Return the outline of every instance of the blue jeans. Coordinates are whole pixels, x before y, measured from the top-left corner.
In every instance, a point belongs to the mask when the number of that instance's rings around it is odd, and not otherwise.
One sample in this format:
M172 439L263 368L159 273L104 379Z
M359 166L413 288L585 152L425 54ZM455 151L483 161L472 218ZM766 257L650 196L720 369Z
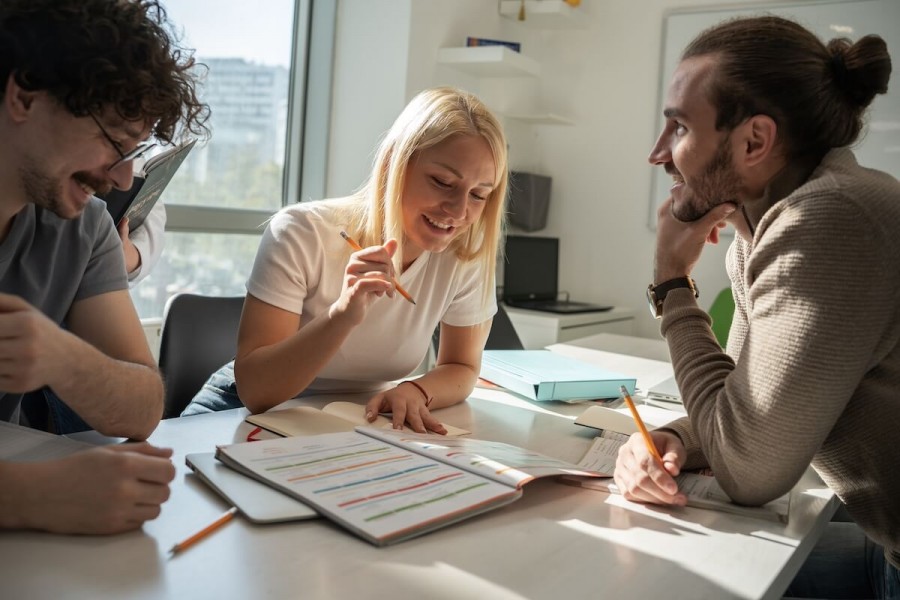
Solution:
M785 593L787 598L870 599L900 600L900 571L885 559L884 549L870 540L854 522L833 522L829 523L822 538L816 546Z
M234 375L234 362L231 361L212 374L207 381L179 416L188 416L244 407L238 395Z
M28 423L30 427L57 434L66 434L91 430L90 426L47 386L38 390L24 394L22 401L22 410L25 414Z

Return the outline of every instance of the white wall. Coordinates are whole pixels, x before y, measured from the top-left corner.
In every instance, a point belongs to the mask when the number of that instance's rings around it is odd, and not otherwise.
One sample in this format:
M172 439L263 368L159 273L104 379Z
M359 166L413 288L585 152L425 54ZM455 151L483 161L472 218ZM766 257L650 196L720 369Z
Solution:
M377 143L410 98L406 88L406 62L410 52L410 0L340 0L337 5L331 123L326 182L326 195L332 197L349 194L360 186L370 170Z
M515 112L534 107L567 116L575 122L574 126L530 125L506 119L512 167L553 176L553 190L547 229L536 234L561 237L560 289L568 290L575 299L633 307L638 311L635 333L647 337L658 337L658 325L645 308L644 292L652 277L655 234L647 226L650 202L651 168L645 160L656 137L663 14L667 9L722 4L714 0L582 0L578 28L559 30L539 30L500 16L495 0L340 0L338 12L332 135L329 153L328 196L342 195L358 187L370 169L373 147L408 100L420 89L436 85L456 85L480 95L496 112ZM538 60L543 67L540 79L479 79L435 63L438 48L463 45L468 35L521 41L522 53ZM694 274L701 288L701 302L706 306L728 282L724 269L725 243L707 249Z

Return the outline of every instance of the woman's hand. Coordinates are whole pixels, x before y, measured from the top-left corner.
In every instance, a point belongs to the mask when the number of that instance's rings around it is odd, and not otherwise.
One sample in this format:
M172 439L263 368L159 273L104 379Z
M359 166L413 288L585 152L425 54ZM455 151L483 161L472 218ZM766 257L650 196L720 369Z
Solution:
M394 429L401 429L405 422L414 432L423 433L432 432L443 435L447 433L446 428L436 419L431 414L427 405L427 400L423 394L416 386L409 382L404 382L389 390L377 394L370 399L366 406L366 417L369 422L373 422L380 412L392 412L392 421Z
M347 265L341 295L332 305L329 311L329 317L343 316L355 324L361 323L364 319L368 309L375 300L385 294L393 298L395 288L392 280L394 273L392 258L397 249L397 240L389 240L382 246L372 246L352 253Z
M122 245L126 266L126 271L129 275L134 272L137 268L141 266L141 256L139 251L135 245L131 242L129 235L129 223L127 218L123 218L117 229Z

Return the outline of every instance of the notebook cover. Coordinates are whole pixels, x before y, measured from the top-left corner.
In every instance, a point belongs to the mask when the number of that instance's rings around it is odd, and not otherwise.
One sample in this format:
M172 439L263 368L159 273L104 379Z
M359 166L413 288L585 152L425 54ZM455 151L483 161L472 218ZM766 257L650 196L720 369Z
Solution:
M316 518L318 514L313 509L299 501L269 486L240 473L219 462L213 452L188 454L185 462L201 480L221 496L237 507L248 520L255 523L269 523Z

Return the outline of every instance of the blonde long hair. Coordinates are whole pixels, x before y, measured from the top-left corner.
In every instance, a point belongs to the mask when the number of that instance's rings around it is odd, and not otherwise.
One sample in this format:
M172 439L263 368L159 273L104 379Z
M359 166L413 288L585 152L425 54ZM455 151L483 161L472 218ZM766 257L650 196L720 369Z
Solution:
M396 238L400 245L394 257L395 269L401 273L404 234L402 216L402 203L405 177L410 160L416 152L435 146L455 135L481 136L488 144L494 157L495 181L481 216L466 233L453 241L446 251L455 253L460 261L478 261L485 275L485 302L494 294L494 273L498 250L505 224L508 171L507 143L500 122L477 97L467 92L448 87L439 87L422 91L413 98L397 118L379 146L369 179L354 195L348 210L348 228L364 247L384 243L386 239Z

